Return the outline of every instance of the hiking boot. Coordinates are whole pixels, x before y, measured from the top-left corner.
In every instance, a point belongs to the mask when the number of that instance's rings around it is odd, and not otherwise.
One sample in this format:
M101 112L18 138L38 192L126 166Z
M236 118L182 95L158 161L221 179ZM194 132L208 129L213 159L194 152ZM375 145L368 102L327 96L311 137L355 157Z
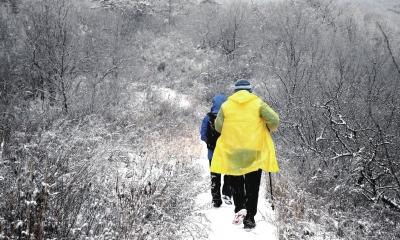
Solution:
M254 217L250 217L246 218L244 220L243 219L244 229L251 229L255 228L256 224L255 223Z
M225 204L230 205L232 205L232 202L231 197L230 197L226 195L222 195L222 198Z
M222 205L222 201L221 200L217 201L214 201L213 199L212 204L213 202L213 207L218 208Z
M240 211L236 213L232 222L232 224L238 225L242 223L244 218L246 217L247 211L246 209L241 209Z

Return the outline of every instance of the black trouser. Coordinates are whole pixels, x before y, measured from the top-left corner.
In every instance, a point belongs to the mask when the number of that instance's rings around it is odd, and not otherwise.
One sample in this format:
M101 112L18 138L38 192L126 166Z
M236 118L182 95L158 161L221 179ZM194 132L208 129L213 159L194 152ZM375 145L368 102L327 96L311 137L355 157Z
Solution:
M211 172L211 193L213 201L214 202L222 202L221 197L221 189L220 191L221 185L221 174ZM224 183L222 189L222 194L231 197L232 195L231 184L231 180L230 180L232 176L226 175L224 175ZM209 162L211 166L211 159Z
M257 212L258 196L261 177L262 170L257 171L251 172L241 176L231 176L231 187L232 185L233 198L235 206L235 214L242 209L247 209L247 218L254 217Z

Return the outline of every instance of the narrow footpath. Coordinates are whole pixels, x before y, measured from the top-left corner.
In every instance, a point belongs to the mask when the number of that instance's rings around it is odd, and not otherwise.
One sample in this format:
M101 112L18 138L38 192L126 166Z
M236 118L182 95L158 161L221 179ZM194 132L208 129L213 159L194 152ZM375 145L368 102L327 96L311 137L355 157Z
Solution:
M249 231L243 230L243 224L237 225L231 224L234 217L234 209L233 205L226 205L224 202L220 208L214 208L211 203L211 194L209 188L205 190L197 196L196 203L199 209L199 214L203 214L203 223L206 227L206 230L209 237L204 239L215 240L256 240L260 239L267 240L278 240L277 225L276 227L274 219L275 217L274 212L265 197L265 178L263 175L261 184L258 205L258 211L255 217L256 224L256 228ZM209 184L210 178L209 173L208 162L205 151L199 161L204 170L203 181Z

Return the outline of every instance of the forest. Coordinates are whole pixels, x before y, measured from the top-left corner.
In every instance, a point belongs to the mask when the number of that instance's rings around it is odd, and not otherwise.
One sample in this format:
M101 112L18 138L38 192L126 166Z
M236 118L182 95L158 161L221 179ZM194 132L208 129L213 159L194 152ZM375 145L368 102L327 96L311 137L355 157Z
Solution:
M338 239L400 239L400 31L400 4L396 1L375 1L293 0L257 1L233 0L229 1L201 0L0 0L0 239L202 239L203 229L197 220L195 198L202 186L198 163L203 147L198 133L202 117L209 110L211 98L218 93L231 94L236 79L249 79L255 87L254 91L280 114L281 124L274 136L281 172L274 175L275 213L280 239L309 239L325 233Z

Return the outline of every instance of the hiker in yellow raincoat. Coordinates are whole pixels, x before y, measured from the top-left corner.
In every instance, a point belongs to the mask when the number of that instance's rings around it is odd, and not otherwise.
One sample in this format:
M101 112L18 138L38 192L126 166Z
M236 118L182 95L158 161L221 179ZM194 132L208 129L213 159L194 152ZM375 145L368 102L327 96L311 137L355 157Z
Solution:
M215 129L222 134L218 138L211 165L211 172L219 173L229 175L233 175L231 179L231 185L233 189L233 198L235 206L235 216L234 223L239 224L243 219L244 228L251 229L255 227L255 222L254 217L257 213L258 195L262 170L269 172L278 172L279 168L276 160L274 143L269 132L275 131L279 124L279 116L268 104L262 101L259 97L252 93L252 88L248 80L240 80L235 83L235 93L229 97L227 101L223 103L215 121Z

